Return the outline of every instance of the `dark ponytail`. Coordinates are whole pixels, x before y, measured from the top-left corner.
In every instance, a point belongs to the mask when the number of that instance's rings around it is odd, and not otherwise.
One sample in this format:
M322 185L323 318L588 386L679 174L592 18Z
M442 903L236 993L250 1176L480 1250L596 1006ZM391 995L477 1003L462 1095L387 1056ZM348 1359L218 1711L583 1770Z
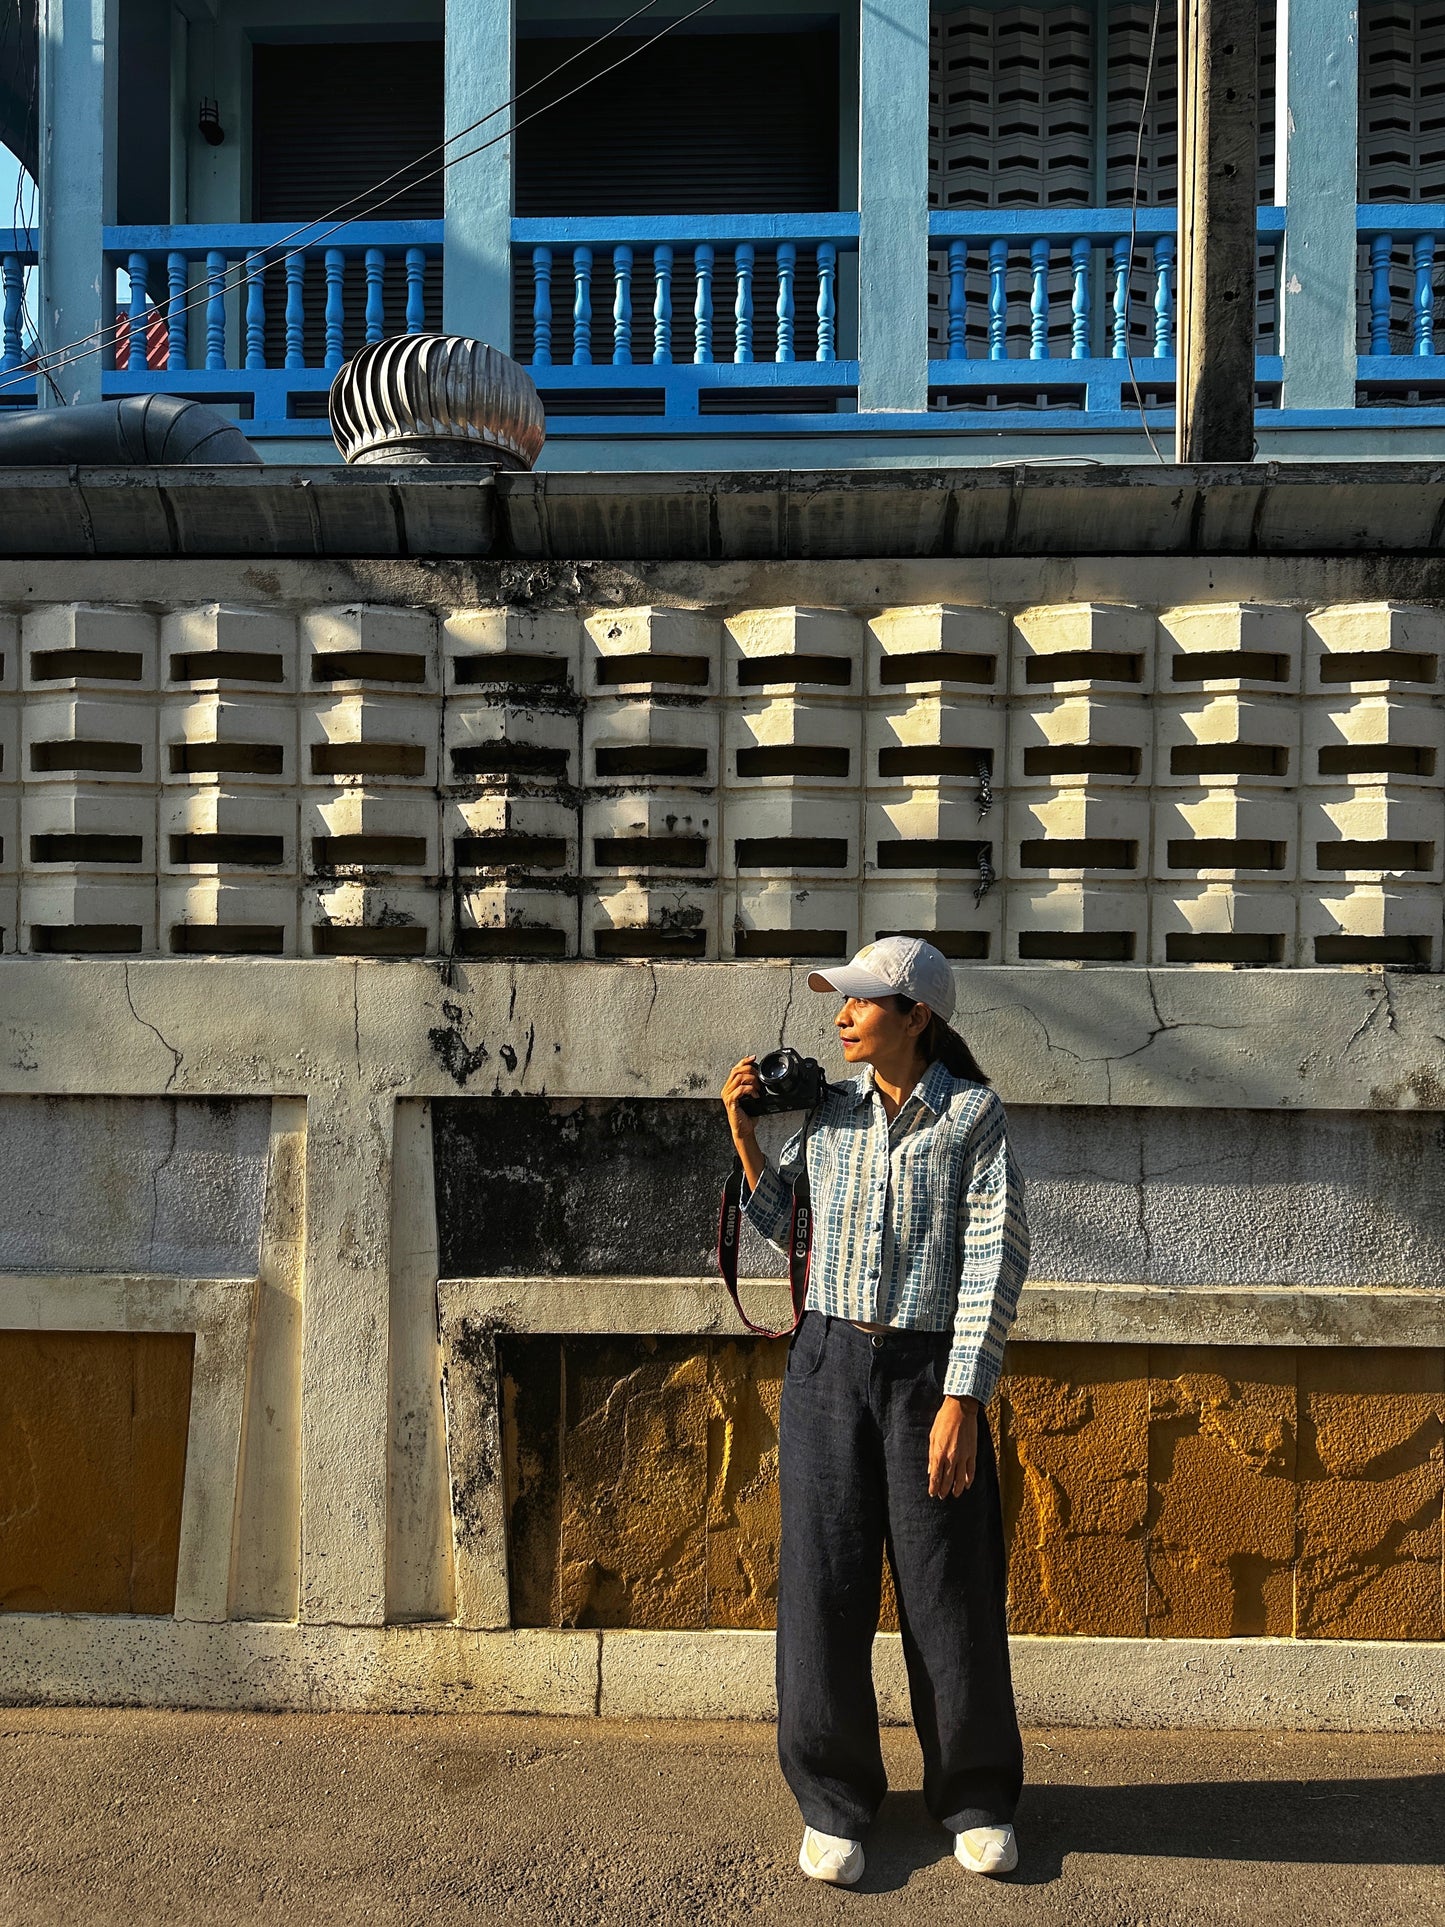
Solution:
M926 1063L940 1062L952 1076L987 1085L989 1079L978 1063L966 1041L935 1013L930 1012L929 1022L920 1036L919 1044ZM894 995L893 1002L899 1013L906 1015L915 1007L917 1001L901 995Z

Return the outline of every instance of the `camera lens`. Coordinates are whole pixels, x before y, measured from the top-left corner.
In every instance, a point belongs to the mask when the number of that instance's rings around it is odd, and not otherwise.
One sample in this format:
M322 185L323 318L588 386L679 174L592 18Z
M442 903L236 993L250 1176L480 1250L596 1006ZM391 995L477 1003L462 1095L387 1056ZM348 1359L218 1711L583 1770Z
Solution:
M776 1096L786 1095L796 1081L798 1060L795 1052L790 1049L784 1048L767 1053L758 1063L758 1074L764 1089Z

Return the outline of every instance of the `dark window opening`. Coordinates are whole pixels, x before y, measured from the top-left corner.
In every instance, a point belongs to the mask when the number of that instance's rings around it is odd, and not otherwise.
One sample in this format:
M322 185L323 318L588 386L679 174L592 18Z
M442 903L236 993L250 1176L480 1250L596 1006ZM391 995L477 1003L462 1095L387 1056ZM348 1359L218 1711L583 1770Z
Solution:
M1170 756L1170 772L1176 776L1235 776L1282 777L1288 773L1288 750L1282 747L1235 742L1231 743L1191 743L1172 746Z
M1020 961L1128 963L1135 959L1136 935L1131 931L1074 932L1021 932L1018 939Z
M703 930L670 929L653 926L640 926L598 930L594 937L594 956L602 960L645 959L699 959L705 955L707 937Z
M1166 961L1172 963L1219 963L1254 966L1278 965L1283 961L1284 941L1283 936L1260 933L1233 932L1219 933L1173 932L1166 935Z
M839 930L740 930L734 933L734 955L739 960L783 959L832 961L846 958L849 949L847 932Z
M645 687L667 685L706 687L710 678L710 665L707 658L659 652L640 652L623 655L610 655L598 658L595 666L596 682L602 687L623 685Z
M1167 840L1167 864L1170 869L1192 872L1208 870L1246 870L1279 871L1285 866L1285 844L1280 841L1252 838L1185 838Z
M938 682L990 685L996 680L997 664L994 656L947 650L883 656L880 663L880 683L885 686Z

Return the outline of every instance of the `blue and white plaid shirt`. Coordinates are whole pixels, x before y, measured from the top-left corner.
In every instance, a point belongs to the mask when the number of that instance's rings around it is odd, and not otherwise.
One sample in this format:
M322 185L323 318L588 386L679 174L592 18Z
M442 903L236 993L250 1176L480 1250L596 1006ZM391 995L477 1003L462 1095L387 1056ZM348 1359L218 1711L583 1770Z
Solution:
M781 1174L768 1164L755 1191L744 1186L743 1211L768 1241L785 1250L791 1212L791 1185L800 1167L804 1141L813 1208L813 1242L806 1308L857 1322L954 1332L943 1390L987 1402L996 1386L1030 1253L1021 1181L1009 1148L1004 1107L991 1088L953 1076L938 1062L929 1067L890 1125L869 1065L857 1079L828 1085L818 1107L781 1153Z

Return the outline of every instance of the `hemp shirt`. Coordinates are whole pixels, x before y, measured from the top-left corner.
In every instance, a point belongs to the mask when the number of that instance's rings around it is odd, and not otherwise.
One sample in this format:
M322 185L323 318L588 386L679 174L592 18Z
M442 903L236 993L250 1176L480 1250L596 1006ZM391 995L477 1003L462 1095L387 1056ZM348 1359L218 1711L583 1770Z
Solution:
M858 1078L830 1084L805 1125L782 1150L781 1173L767 1164L755 1190L743 1190L742 1209L751 1223L775 1246L785 1250L791 1215L791 1187L805 1155L813 1209L813 1243L805 1308L827 1315L915 1330L953 1330L943 1392L988 1401L1000 1376L1005 1344L1028 1265L1029 1237L1020 1178L1008 1144L1004 1107L992 1088L952 1075L935 1061L889 1124L870 1064Z

